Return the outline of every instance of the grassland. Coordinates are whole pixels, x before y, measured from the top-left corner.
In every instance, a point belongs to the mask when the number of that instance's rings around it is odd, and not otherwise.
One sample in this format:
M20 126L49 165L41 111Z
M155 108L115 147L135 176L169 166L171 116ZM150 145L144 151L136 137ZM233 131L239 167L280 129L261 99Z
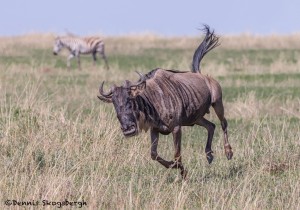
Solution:
M204 73L215 77L222 85L227 119L229 123L229 140L233 148L234 156L233 160L227 161L223 149L223 140L220 125L213 111L206 117L217 125L213 143L215 158L211 166L207 163L204 152L204 148L207 134L204 128L196 127L185 127L183 133L183 161L189 172L187 181L182 181L179 172L171 169L167 170L158 163L151 160L149 134L144 133L134 138L126 139L122 136L116 116L111 105L101 103L97 98L99 84L105 79L107 88L112 84L122 84L125 79L136 81L138 77L133 71L147 72L157 67L172 69L189 70L192 55L200 39L196 37L178 37L168 38L149 35L114 37L105 37L110 68L108 72L100 58L96 67L92 66L92 56L83 56L82 61L82 71L76 70L76 62L73 60L71 72L66 69L66 51L57 57L52 55L52 35L43 34L15 37L0 37L0 209L10 208L4 205L5 200L32 201L41 201L45 199L51 201L86 201L88 209L300 209L300 60L300 35L259 37L247 35L227 37L222 38L222 45L204 58L202 68ZM159 154L167 159L173 159L173 144L170 136L162 136L159 145Z

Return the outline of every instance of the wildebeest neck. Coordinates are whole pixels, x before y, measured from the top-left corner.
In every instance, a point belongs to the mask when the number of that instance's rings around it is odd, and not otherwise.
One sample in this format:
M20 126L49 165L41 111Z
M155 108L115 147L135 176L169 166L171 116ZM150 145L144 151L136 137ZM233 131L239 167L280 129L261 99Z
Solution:
M142 129L148 130L147 126L154 127L160 127L163 123L161 120L157 111L153 104L151 103L146 95L140 96L141 95L137 96L135 101L137 110L139 112L137 116L138 116L139 119L136 120L140 121L140 126L141 124L145 127L139 128Z

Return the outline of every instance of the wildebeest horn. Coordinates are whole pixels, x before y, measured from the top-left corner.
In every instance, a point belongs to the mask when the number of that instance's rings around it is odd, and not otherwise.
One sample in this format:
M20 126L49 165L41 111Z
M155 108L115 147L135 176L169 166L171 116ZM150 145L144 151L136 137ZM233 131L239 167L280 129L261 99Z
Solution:
M138 72L137 70L136 72L140 77L140 78L137 84L133 85L131 85L131 87L140 85L141 84L145 82L146 80L145 74L144 76L143 74Z
M104 93L103 88L104 82L104 80L99 88L99 92L103 97L110 98L112 97L113 91L114 87L113 89L112 87L108 93Z
M145 80L146 79L145 75L137 71L134 71L140 76L140 80Z

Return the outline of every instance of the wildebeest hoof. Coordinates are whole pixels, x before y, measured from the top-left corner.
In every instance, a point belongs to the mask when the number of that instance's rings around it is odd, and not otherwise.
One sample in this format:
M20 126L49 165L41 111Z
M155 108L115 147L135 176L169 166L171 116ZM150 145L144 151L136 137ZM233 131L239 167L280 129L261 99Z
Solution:
M228 160L231 160L233 156L233 152L231 151L227 152L226 151L226 156Z
M209 164L211 164L211 162L212 162L214 158L212 154L214 152L211 151L206 153L206 157L208 161Z
M233 152L232 151L231 146L227 146L226 148L225 146L225 153L228 160L231 160L233 156Z
M181 175L183 180L187 180L187 172L188 174L187 170L181 170Z

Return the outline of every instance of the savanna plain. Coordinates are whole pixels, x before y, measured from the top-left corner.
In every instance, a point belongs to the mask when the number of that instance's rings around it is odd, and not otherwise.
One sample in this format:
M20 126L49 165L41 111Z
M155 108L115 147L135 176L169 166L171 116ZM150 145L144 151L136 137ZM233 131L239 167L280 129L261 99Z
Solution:
M163 37L149 34L108 37L104 37L110 70L105 69L103 61L99 58L96 66L92 66L92 56L82 56L82 71L77 69L76 60L72 60L72 70L66 70L66 50L56 57L52 55L53 34L32 34L13 37L0 37L0 209L19 207L5 206L5 200L32 201L40 201L45 199L51 201L86 201L89 209L300 209L300 35L264 36L243 35L220 37L221 45L205 56L202 62L202 73L210 75L218 80L222 86L225 114L228 121L228 135L234 154L233 159L228 161L225 156L223 146L223 133L219 122L213 110L205 117L216 124L215 135L213 141L214 161L208 165L204 151L207 136L207 132L202 126L184 127L182 141L182 159L188 171L188 180L182 181L179 171L165 168L150 158L150 137L148 132L132 138L124 138L112 104L103 103L97 99L99 85L104 81L106 90L113 84L122 85L124 80L137 81L139 77L134 71L145 73L157 67L168 69L189 70L194 51L202 39L201 34L197 37ZM168 160L173 159L173 142L171 136L161 136L158 151L160 155ZM52 206L41 207L26 206L26 208L52 209Z

